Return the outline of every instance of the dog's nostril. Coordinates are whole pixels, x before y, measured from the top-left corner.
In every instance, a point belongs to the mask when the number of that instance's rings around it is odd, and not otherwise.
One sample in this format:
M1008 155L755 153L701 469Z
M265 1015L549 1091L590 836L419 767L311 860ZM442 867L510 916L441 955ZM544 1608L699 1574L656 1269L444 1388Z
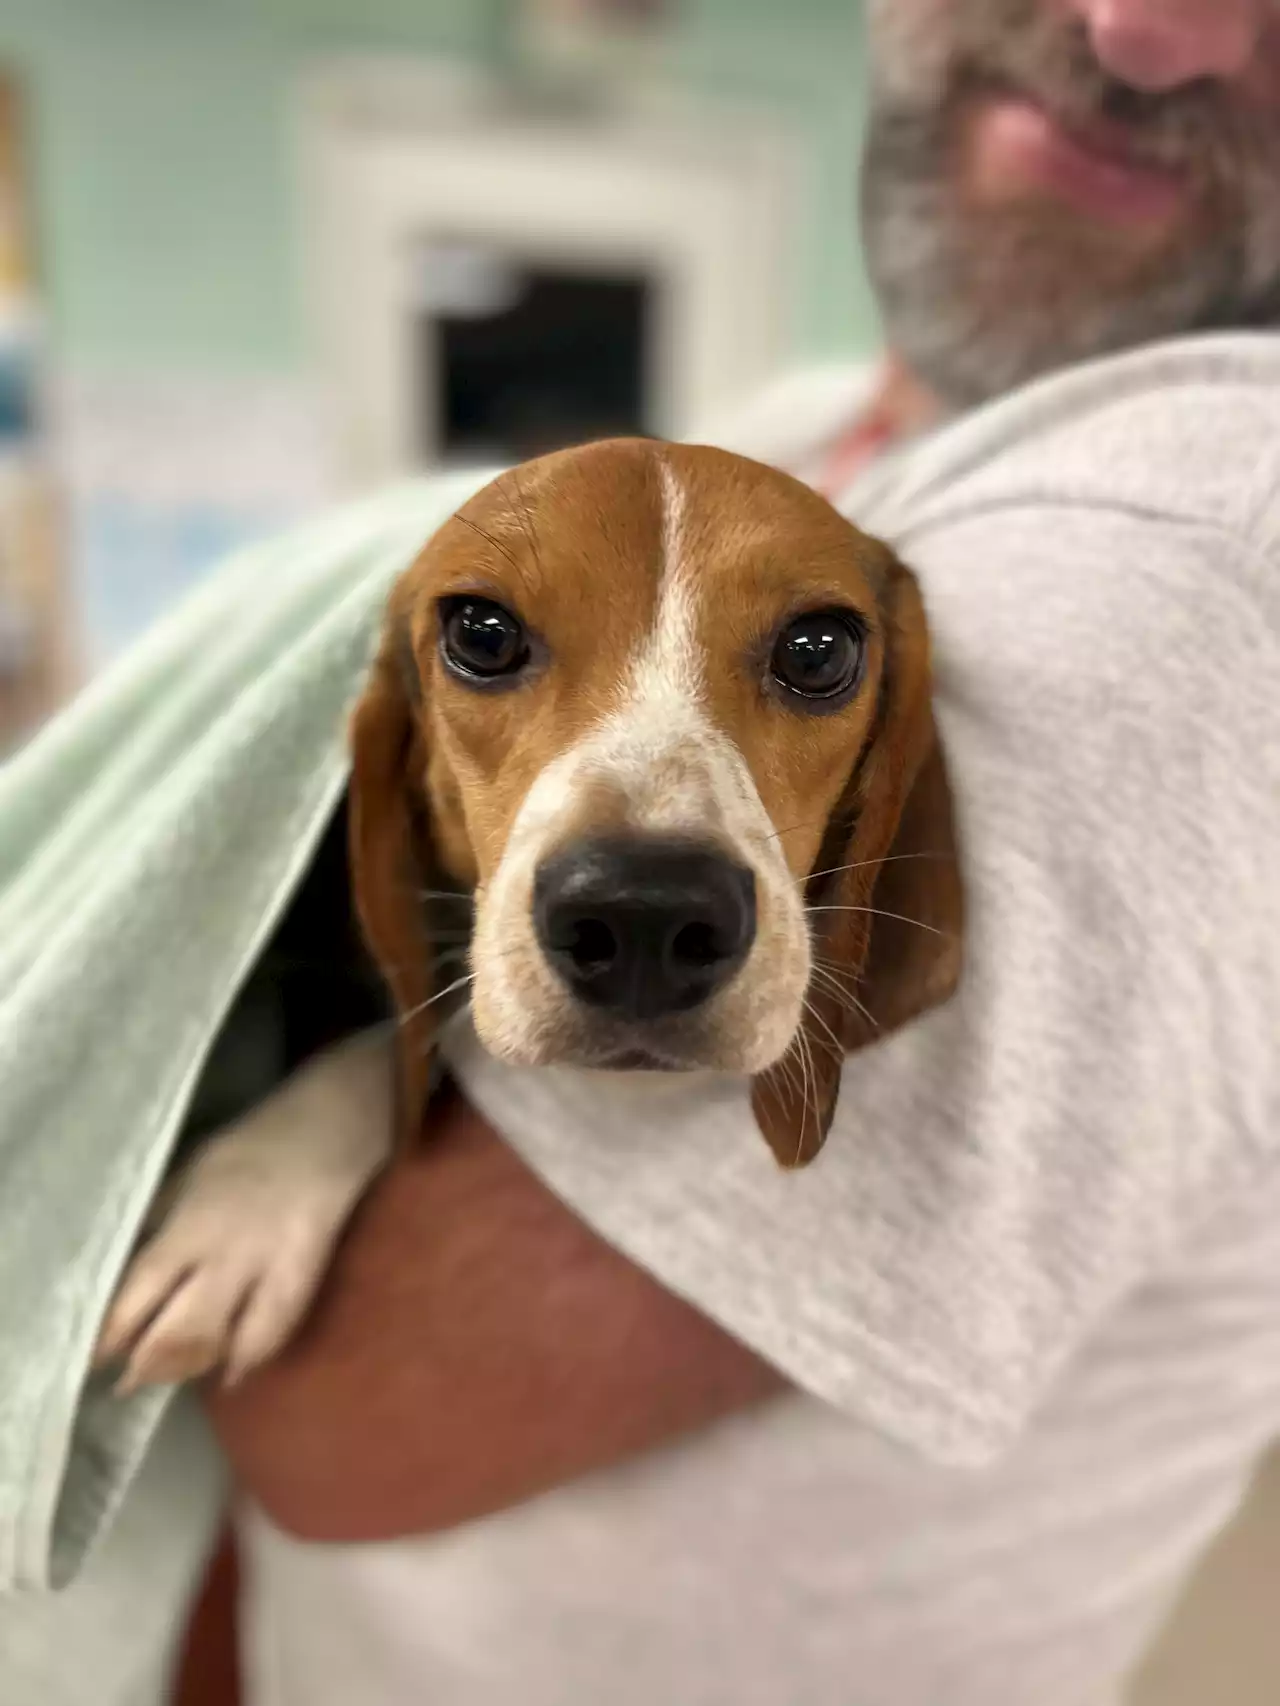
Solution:
M687 924L678 930L671 943L671 954L676 963L696 970L710 968L733 952L727 949L720 935L711 924L699 921Z
M610 926L601 919L586 918L572 921L564 947L576 966L586 975L605 970L616 960L619 950L618 940Z

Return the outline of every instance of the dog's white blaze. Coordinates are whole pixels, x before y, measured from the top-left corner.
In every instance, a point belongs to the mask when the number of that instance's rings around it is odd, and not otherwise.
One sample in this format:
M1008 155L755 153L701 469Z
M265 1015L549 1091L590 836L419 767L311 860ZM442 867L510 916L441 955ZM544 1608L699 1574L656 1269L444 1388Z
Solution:
M625 800L628 825L641 833L687 835L715 842L756 873L761 930L739 980L738 1013L730 1025L747 1071L781 1053L794 1029L809 972L808 937L801 900L772 825L741 753L708 715L695 569L684 550L685 495L674 470L662 462L663 564L652 627L642 638L622 680L616 707L576 745L549 763L530 790L514 822L506 851L478 910L475 944L477 1020L484 1014L489 1046L517 1055L530 1053L535 1032L545 1032L548 1009L562 998L533 940L529 908L534 873L581 801L583 791L604 782Z
M710 771L723 744L705 710L705 668L697 633L698 615L695 584L683 548L685 495L674 472L665 461L661 464L663 561L652 627L642 640L623 682L618 706L589 744L596 749L592 768L622 785L635 827L648 830L707 830L713 827L715 785Z
M684 548L685 518L685 495L673 470L665 461L661 465L663 500L663 566L658 595L654 627L636 670L636 686L642 694L647 686L656 687L660 694L677 695L695 706L705 690L704 661L696 637L696 607L692 577Z

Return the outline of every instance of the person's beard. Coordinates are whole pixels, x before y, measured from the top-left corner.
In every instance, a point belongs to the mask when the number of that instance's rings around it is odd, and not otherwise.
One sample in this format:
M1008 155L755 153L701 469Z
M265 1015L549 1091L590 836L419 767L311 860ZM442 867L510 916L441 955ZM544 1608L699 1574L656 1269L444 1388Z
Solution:
M1280 115L1246 108L1228 92L1203 82L1165 95L1141 94L1111 80L1094 62L1083 31L1034 0L953 0L945 8L884 0L876 41L881 50L863 170L863 220L868 262L891 348L950 408L969 406L1061 366L1189 331L1280 324ZM1137 154L1152 164L1187 175L1186 213L1145 251L1047 197L990 204L964 194L956 172L963 125L986 92L1012 88L1039 100L1056 116L1082 124L1100 117L1125 123Z

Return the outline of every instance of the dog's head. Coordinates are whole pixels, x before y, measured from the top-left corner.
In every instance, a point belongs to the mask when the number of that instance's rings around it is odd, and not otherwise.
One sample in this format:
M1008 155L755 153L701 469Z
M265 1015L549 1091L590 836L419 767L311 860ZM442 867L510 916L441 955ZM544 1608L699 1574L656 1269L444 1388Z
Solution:
M780 1162L800 1165L818 1152L832 1118L844 1054L948 995L957 976L959 904L946 786L930 712L928 634L915 581L885 546L860 533L809 488L774 470L713 449L616 440L551 455L501 476L442 527L392 593L381 651L353 723L352 874L363 927L401 1010L409 1117L418 1113L435 999L457 979L441 969L440 944L459 933L454 888L474 895L467 981L476 1029L489 1051L511 1062L609 1069L719 1069L753 1076L756 1118Z

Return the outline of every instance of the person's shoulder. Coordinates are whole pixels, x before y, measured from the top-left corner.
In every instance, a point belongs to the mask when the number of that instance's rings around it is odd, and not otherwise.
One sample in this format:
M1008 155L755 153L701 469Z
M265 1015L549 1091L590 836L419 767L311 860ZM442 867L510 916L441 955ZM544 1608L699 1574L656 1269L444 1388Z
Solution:
M1280 332L1248 332L1197 336L1156 344L1061 371L962 417L913 447L854 497L855 507L894 533L929 531L977 510L1016 509L1050 515L1085 508L1119 512L1161 523L1219 530L1263 547L1280 537Z
M946 744L965 790L1009 758L1015 770L1081 776L1110 811L1136 763L1134 816L1155 824L1151 779L1165 780L1185 759L1235 790L1235 806L1217 813L1214 834L1253 838L1241 825L1274 824L1274 689L1280 654L1280 335L1240 334L1156 346L1049 378L938 432L885 464L878 491L864 481L843 506L859 523L888 538L920 580L934 643L936 701ZM1027 789L1002 773L993 834L1006 834L1001 801ZM967 721L977 711L975 742L967 747ZM1061 799L1042 803L1055 822ZM1200 797L1187 774L1185 793Z

